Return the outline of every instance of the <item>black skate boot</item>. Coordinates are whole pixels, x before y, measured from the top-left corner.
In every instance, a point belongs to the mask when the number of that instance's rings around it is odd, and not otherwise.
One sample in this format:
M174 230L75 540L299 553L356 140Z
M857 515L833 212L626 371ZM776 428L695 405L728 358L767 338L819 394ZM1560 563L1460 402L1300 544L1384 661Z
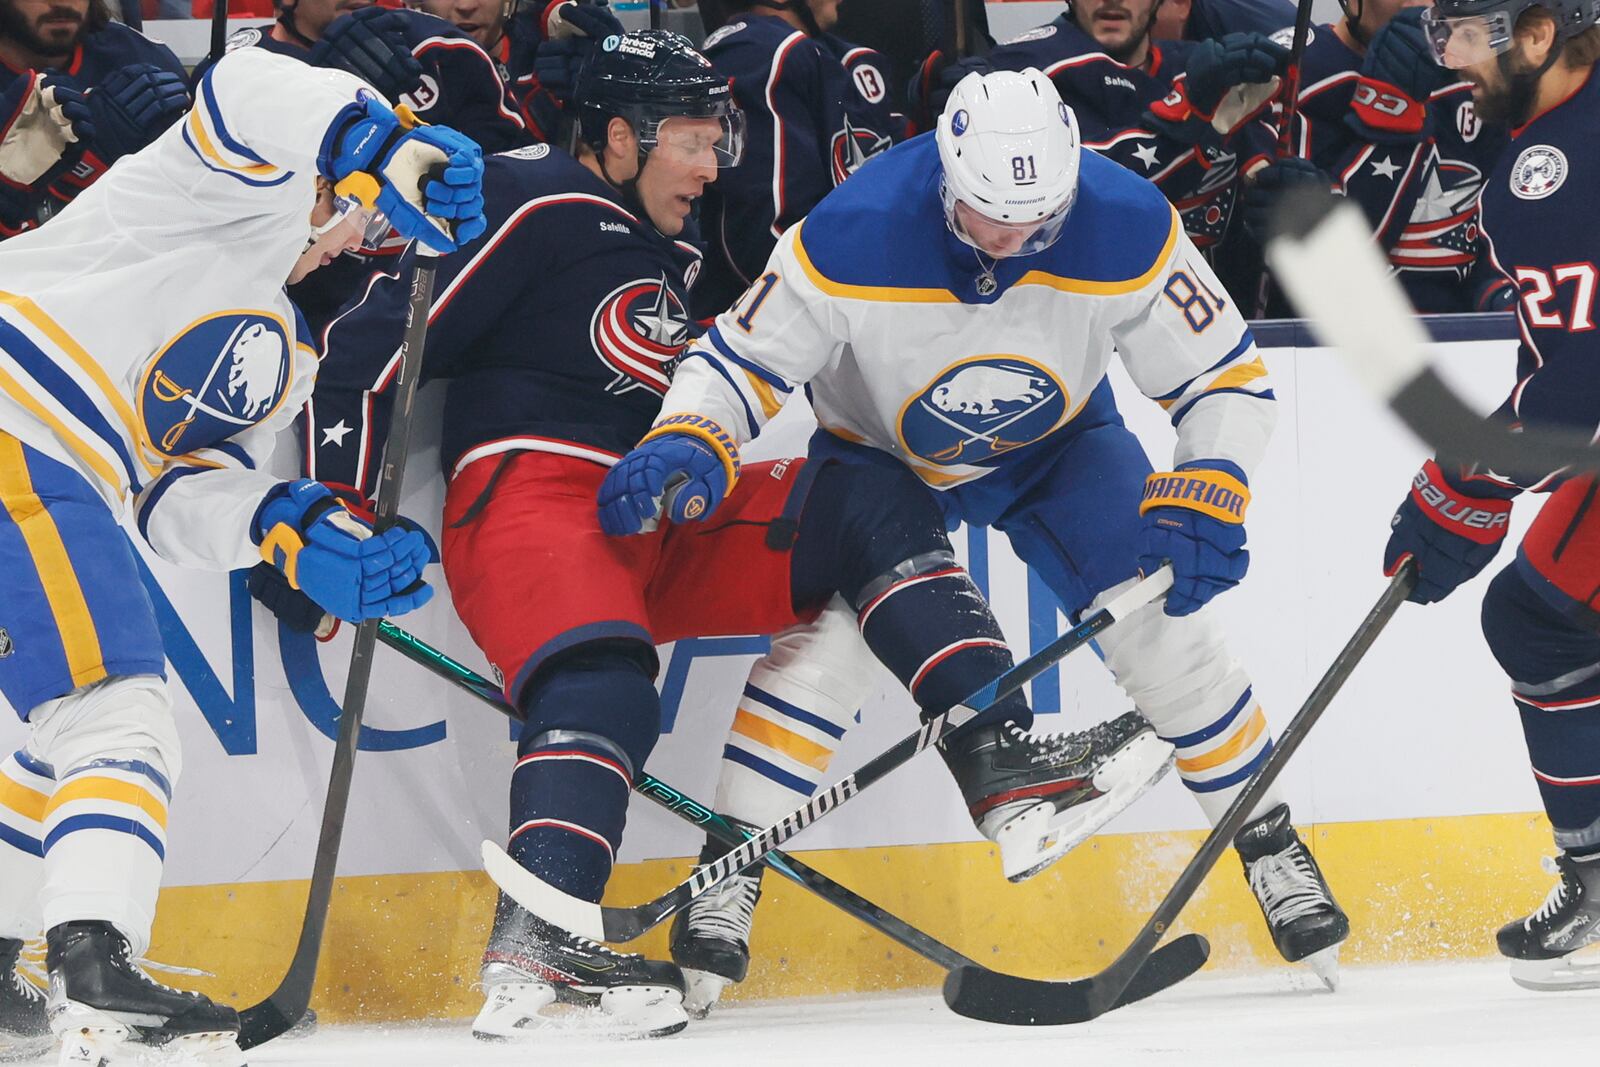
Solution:
M1291 824L1288 804L1280 804L1258 819L1243 826L1233 840L1242 861L1247 882L1262 909L1277 949L1287 962L1305 961L1330 990L1338 988L1337 948L1349 935L1349 919L1334 899L1316 861Z
M682 969L686 984L685 1007L693 1018L705 1018L728 984L742 982L747 975L750 955L748 946L754 910L760 897L761 878L765 868L758 866L730 877L693 901L674 918L671 930L671 956ZM698 866L708 865L731 850L730 846L708 841L700 854Z
M512 1040L554 1030L618 1038L665 1036L682 1030L689 1020L683 1005L684 979L677 965L618 952L544 922L501 894L480 977L487 1001L473 1023L473 1035L483 1040Z
M1561 878L1539 909L1527 917L1505 925L1497 932L1498 951L1511 959L1512 980L1525 988L1546 991L1600 987L1600 957L1589 955L1579 961L1572 953L1600 941L1600 855L1577 860L1566 854L1545 860L1546 869Z
M27 1060L43 1055L55 1042L48 1023L45 1008L45 992L22 975L18 965L24 943L20 940L0 939L0 1062Z
M1080 733L1033 736L1010 725L981 727L941 743L940 751L955 778L979 831L1000 846L1003 872L1010 881L1020 882L1044 870L1094 833L1146 791L1172 766L1174 747L1157 737L1150 723L1136 712L1130 712Z
M63 1040L61 1063L100 1067L125 1043L167 1047L183 1062L229 1067L245 1063L237 1044L239 1018L235 1009L217 1004L201 994L173 989L153 980L132 962L128 941L108 921L77 921L58 925L47 932L47 960L50 982L47 1008L50 1026Z

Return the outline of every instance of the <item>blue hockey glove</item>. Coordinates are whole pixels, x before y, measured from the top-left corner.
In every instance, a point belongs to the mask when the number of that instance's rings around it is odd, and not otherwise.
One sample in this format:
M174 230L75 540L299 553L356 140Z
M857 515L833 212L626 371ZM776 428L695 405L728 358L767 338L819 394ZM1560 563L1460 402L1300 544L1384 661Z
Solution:
M85 95L95 129L94 150L106 163L145 148L189 109L191 102L185 82L180 75L149 64L134 64L117 69Z
M401 237L420 240L438 252L452 252L484 233L482 185L482 149L471 139L448 127L423 125L405 107L393 112L377 99L348 106L332 126L319 163L319 171L335 183L335 192L383 211Z
M31 187L53 169L70 150L93 139L94 129L91 113L82 93L48 75L30 71L16 80L0 97L0 116L9 116L0 126L0 181L17 188Z
M1424 605L1442 600L1463 583L1478 575L1497 553L1508 532L1512 500L1472 496L1460 490L1448 479L1437 462L1429 459L1414 478L1411 490L1391 520L1391 534L1384 551L1384 575L1393 576L1407 557L1416 561L1417 581L1407 600Z
M539 84L564 106L568 104L580 70L597 44L609 36L623 34L625 29L605 1L558 0L548 7L544 19L544 39L538 47L534 65L534 72Z
M1345 122L1361 139L1381 143L1414 142L1429 135L1428 101L1431 94L1454 80L1453 73L1435 63L1421 20L1423 8L1407 8L1396 14L1373 38L1361 65L1361 72Z
M404 33L405 16L388 8L373 6L351 12L332 20L311 50L308 61L311 65L346 70L370 84L393 104L422 85L423 67L414 55Z
M352 622L409 612L431 600L432 588L421 578L424 567L440 558L431 538L419 526L404 519L377 535L349 512L325 485L303 479L279 484L267 493L255 516L253 532L263 558L283 572L293 588L301 590L330 613Z
M1197 116L1210 122L1227 91L1238 85L1265 83L1286 71L1291 51L1263 34L1235 32L1199 43L1189 55L1183 83L1186 100Z
M1238 584L1247 572L1249 556L1242 519L1250 496L1242 471L1226 460L1184 464L1176 472L1157 472L1148 477L1140 511L1145 520L1136 542L1141 571L1151 575L1164 562L1171 562L1175 582L1165 601L1165 613L1171 616L1191 615L1218 594Z
M1280 199L1294 189L1317 185L1326 190L1332 187L1332 178L1308 160L1297 157L1284 157L1258 170L1244 182L1243 216L1246 229L1255 240L1264 247L1272 232L1273 221Z
M607 473L597 496L601 530L614 537L653 531L665 506L667 518L676 523L705 520L714 512L737 480L741 468L737 448L731 437L716 423L699 415L677 414L662 421Z

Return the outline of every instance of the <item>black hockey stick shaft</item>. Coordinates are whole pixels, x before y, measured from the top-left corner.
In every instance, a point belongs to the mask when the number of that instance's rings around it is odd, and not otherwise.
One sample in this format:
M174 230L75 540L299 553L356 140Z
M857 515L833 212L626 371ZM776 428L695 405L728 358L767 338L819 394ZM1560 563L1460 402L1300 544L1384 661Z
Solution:
M539 917L582 936L613 943L630 942L689 904L692 900L845 803L952 732L966 724L1117 621L1165 593L1172 585L1172 569L1167 565L1116 596L1106 606L970 696L966 702L930 719L919 729L832 786L815 794L807 803L714 862L696 869L691 877L651 901L631 907L609 907L582 900L549 885L515 861L496 843L485 841L482 850L486 871L512 898Z
M889 938L947 970L974 961L795 858L775 849L761 859L767 866ZM493 682L386 620L380 624L378 640L442 678L461 687L507 717L520 721L522 713L507 702ZM724 844L735 845L747 839L749 833L681 791L643 771L633 785L634 790L685 821L698 826Z
M1003 974L980 967L953 970L945 982L945 1002L959 1014L992 1022L1041 1025L1088 1021L1116 1006L1157 946L1306 737L1414 586L1417 568L1408 560L1391 580L1389 585L1280 735L1270 756L1242 790L1134 939L1109 967L1088 979L1071 982L1041 982Z
M240 1047L246 1050L281 1035L303 1017L310 1004L336 870L375 647L381 619L369 619L357 626L304 918L298 943L285 976L267 1000L241 1011ZM376 494L374 530L381 531L392 525L397 515L405 463L409 452L417 381L421 377L423 354L434 282L435 260L420 244L411 282L405 331L395 383L396 397Z
M208 59L210 64L214 64L223 56L227 32L226 28L228 13L229 0L213 0L214 6L211 23Z
M1302 78L1302 60L1309 36L1314 0L1298 0L1288 65L1283 82L1276 155L1280 159L1298 155L1294 147L1294 126L1298 116L1299 94ZM1266 314L1272 280L1264 262L1259 283L1254 318L1260 319Z

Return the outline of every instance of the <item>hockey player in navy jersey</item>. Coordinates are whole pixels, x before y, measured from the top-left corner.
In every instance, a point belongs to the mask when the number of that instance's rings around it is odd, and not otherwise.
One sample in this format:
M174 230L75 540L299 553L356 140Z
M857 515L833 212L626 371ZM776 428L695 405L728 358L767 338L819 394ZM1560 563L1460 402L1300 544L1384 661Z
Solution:
M779 235L803 217L823 196L904 135L904 121L894 113L885 87L883 60L869 49L857 49L827 33L835 25L840 0L735 0L722 6L733 13L705 40L705 54L731 82L736 100L748 117L749 139L745 161L708 192L701 219L708 251L705 273L693 296L696 318L710 318L728 307L759 272Z
M1484 569L1505 542L1513 501L1525 492L1549 493L1511 560L1487 585L1481 611L1486 644L1511 680L1511 695L1523 728L1533 775L1554 829L1558 882L1538 909L1500 929L1496 939L1518 983L1542 990L1600 985L1600 967L1571 953L1600 939L1600 674L1600 523L1595 476L1551 472L1542 477L1516 479L1440 457L1425 464L1394 517L1383 565L1390 574L1409 556L1419 568L1413 601L1437 602ZM1482 220L1494 265L1516 284L1521 337L1516 384L1494 417L1516 425L1562 425L1590 434L1600 422L1600 378L1593 347L1600 254L1600 150L1595 137L1595 115L1600 112L1600 32L1593 4L1576 0L1440 0L1423 21L1439 61L1468 80L1480 116L1510 126L1513 140L1483 185Z
M920 128L927 128L950 87L971 71L1040 69L1053 81L1059 94L1077 114L1086 145L1155 183L1178 210L1190 239L1202 250L1212 249L1229 233L1238 199L1240 140L1250 121L1269 102L1288 51L1260 34L1238 34L1203 44L1152 41L1151 30L1161 0L1078 0L1055 20L992 50L986 57L969 59L940 70L941 56L931 56L912 91L926 109Z
M446 576L458 612L525 719L511 781L509 852L540 877L585 899L600 899L622 837L631 781L650 756L660 729L656 644L687 636L790 631L775 647L776 664L791 667L789 688L766 688L765 674L752 675L766 702L748 713L785 723L783 702L805 702L795 715L831 728L855 713L864 673L854 661L829 665L851 678L801 671L825 706L793 684L791 648L823 608L842 594L850 648L859 612L867 643L931 713L944 710L1012 664L989 608L953 557L939 510L903 468L785 461L742 464L726 430L709 421L682 420L655 434L651 448L713 467L674 496L672 517L647 536L614 538L632 505L618 499L597 514L596 495L609 467L650 431L690 333L688 288L700 265L686 222L696 196L738 158L740 119L723 78L678 35L642 30L602 44L574 90L580 137L576 158L542 145L491 158L485 167L490 231L441 268L428 341L427 375L448 378L441 456L448 482L442 542ZM687 1024L679 967L613 952L549 926L503 898L483 962L486 1003L473 1027L482 1037L536 1037L552 1002L591 1008L573 1022L585 1030L625 1035L668 1034ZM373 468L358 440L382 431L384 370L398 336L385 309L403 300L402 286L384 286L332 326L324 368L367 366L368 378L326 379L315 400L317 427L377 415L337 445L313 428L318 476L358 482ZM1109 819L1161 768L1170 752L1136 715L1061 740L1084 780L1072 799L1081 810ZM990 712L1026 725L1031 713L1017 695ZM716 524L690 521L715 509ZM653 476L634 470L648 492Z
M0 0L0 239L32 229L58 211L121 157L151 142L189 108L185 69L170 49L111 19L104 0Z
M952 93L937 132L900 145L831 195L781 240L758 283L691 348L676 372L655 430L608 473L600 492L608 529L626 530L655 515L660 486L683 474L710 487L701 520L716 526L719 470L673 435L673 427L710 418L737 444L756 436L778 408L772 400L806 388L819 423L809 460L898 467L916 473L948 518L1005 530L1016 553L1045 579L1072 619L1089 613L1167 559L1176 582L1165 603L1139 610L1100 637L1100 650L1117 681L1178 753L1177 769L1209 819L1218 820L1272 748L1266 717L1205 604L1243 579L1248 560L1243 525L1249 473L1262 456L1274 417L1273 396L1250 332L1158 192L1114 163L1081 147L1074 119L1043 73L970 74ZM1270 791L1234 842L1277 945L1286 958L1323 964L1349 924L1293 827L1281 795ZM999 839L1005 872L1024 878L1061 856L1053 837L1064 783L1037 782L1007 795L985 787L1009 767L1001 731L973 731L942 750L981 832ZM1170 412L1179 437L1172 471L1153 474L1139 441L1122 425L1104 374L1115 351L1137 385Z
M1296 157L1276 162L1277 122L1258 124L1247 161L1247 215L1252 233L1263 234L1281 191L1303 181L1330 185L1361 207L1416 309L1433 314L1509 307L1510 293L1502 278L1484 262L1477 201L1485 177L1504 149L1508 135L1503 124L1484 122L1474 109L1469 86L1432 61L1422 30L1417 0L1344 0L1344 16L1335 23L1313 27L1304 53L1298 111L1290 138ZM1277 39L1287 42L1293 30L1283 30Z
M283 286L389 226L445 252L482 229L478 148L454 130L407 125L356 78L252 50L220 61L198 85L199 104L152 145L124 159L46 226L0 245L0 572L5 575L0 691L29 728L24 748L0 761L0 958L11 971L22 939L46 931L49 1028L63 1037L63 1063L131 1062L141 1053L123 1043L170 1044L202 1063L238 1064L238 1015L204 997L154 983L134 962L148 945L167 846L167 815L182 763L158 624L121 520L159 556L175 565L226 571L266 559L326 609L351 620L409 611L432 595L420 575L436 553L426 535L407 521L376 535L313 480L283 481L265 472L275 439L308 397L319 363ZM45 1009L6 973L0 985L0 1028L36 1037Z

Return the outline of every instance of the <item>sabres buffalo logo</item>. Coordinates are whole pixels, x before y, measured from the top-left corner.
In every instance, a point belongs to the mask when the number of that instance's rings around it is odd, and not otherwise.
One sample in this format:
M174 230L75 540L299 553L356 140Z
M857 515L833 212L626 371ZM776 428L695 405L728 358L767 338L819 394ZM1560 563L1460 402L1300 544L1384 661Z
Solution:
M1056 428L1067 414L1069 397L1064 386L1049 370L1020 356L998 355L977 356L946 368L904 406L900 416L900 434L907 452L938 465L978 464L1038 440Z
M670 383L672 371L689 338L689 318L683 302L663 274L657 280L637 279L618 287L599 304L591 320L591 342L598 357L616 376L606 387L608 392L618 395L642 387L664 395Z
M161 454L170 458L214 445L271 416L288 392L292 348L282 321L260 313L230 312L202 319L186 328L150 361L139 391L139 411L149 442Z
M844 127L834 135L831 142L832 178L835 186L841 184L869 160L893 146L892 138L864 127L855 127L846 116Z

